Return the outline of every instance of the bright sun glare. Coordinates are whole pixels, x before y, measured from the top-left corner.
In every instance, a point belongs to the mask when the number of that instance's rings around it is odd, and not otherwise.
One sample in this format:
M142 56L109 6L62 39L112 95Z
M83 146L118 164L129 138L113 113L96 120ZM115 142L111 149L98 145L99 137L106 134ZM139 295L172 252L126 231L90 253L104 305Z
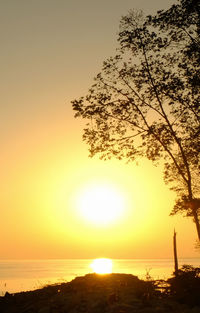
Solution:
M116 189L109 185L93 185L88 187L82 191L78 198L78 208L82 216L89 221L95 224L100 225L106 225L111 223L120 218L123 212L124 208L124 200L122 194Z
M90 265L93 271L98 274L107 274L112 273L112 261L110 259L104 258L98 258L100 259L96 259L90 264L92 265Z

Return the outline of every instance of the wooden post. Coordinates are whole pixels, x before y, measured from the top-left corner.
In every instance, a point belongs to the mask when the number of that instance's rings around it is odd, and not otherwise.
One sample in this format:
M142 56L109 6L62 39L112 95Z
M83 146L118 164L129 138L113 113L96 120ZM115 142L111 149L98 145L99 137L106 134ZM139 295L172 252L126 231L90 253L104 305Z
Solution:
M174 228L173 244L174 252L174 262L175 276L179 275L178 274L178 261L177 252L176 237L176 233Z

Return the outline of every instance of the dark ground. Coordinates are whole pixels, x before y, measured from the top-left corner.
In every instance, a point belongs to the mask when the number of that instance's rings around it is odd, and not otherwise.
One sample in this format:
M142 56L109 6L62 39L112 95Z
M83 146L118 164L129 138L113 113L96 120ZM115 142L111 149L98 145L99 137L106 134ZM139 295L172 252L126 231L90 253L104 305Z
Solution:
M110 274L106 275L88 274L83 277L78 277L70 282L49 286L33 291L17 293L12 295L7 293L4 297L0 297L0 313L88 313L174 313L200 313L200 306L181 303L177 301L171 295L163 293L155 287L155 282L151 281L144 281L140 280L135 276L128 274Z

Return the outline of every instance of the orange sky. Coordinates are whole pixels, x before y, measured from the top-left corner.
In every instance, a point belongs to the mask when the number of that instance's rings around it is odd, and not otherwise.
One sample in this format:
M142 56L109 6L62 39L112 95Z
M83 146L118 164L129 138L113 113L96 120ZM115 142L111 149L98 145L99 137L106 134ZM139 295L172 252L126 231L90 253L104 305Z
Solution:
M149 13L172 4L174 1L143 1L139 0L109 1L68 1L56 0L13 1L9 0L0 4L2 49L1 54L1 105L0 109L1 127L0 142L1 146L0 165L1 178L0 185L0 206L1 210L0 229L1 246L0 259L25 258L91 258L100 257L123 258L156 258L172 256L172 235L175 226L178 233L178 249L180 257L194 257L199 255L194 248L196 237L195 226L190 219L185 219L181 216L169 217L175 196L162 181L161 167L152 167L151 163L141 159L139 166L113 160L108 162L101 161L97 158L89 159L87 149L81 138L83 122L74 119L70 101L86 93L92 82L93 78L99 70L104 59L114 53L117 32L120 16L132 8L140 8ZM82 218L78 213L75 199L86 186L99 183L111 185L119 191L126 204L121 219L105 227L93 225Z

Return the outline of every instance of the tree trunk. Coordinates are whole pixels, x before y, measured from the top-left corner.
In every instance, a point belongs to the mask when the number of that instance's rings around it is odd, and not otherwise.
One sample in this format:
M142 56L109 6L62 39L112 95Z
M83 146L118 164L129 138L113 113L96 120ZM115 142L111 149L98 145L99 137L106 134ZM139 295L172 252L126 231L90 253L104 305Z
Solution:
M188 186L189 196L189 204L191 211L192 209L193 218L194 216L194 221L195 223L198 236L198 240L200 241L200 226L199 222L198 213L197 214L199 207L200 209L200 199L197 199L193 198L191 184Z
M192 210L193 214L194 220L196 226L199 242L200 240L200 227L199 220L196 209L195 208Z
M175 276L179 275L178 274L178 261L177 252L176 237L176 233L174 228L173 244L174 254L174 267L175 271L173 272L175 272Z

